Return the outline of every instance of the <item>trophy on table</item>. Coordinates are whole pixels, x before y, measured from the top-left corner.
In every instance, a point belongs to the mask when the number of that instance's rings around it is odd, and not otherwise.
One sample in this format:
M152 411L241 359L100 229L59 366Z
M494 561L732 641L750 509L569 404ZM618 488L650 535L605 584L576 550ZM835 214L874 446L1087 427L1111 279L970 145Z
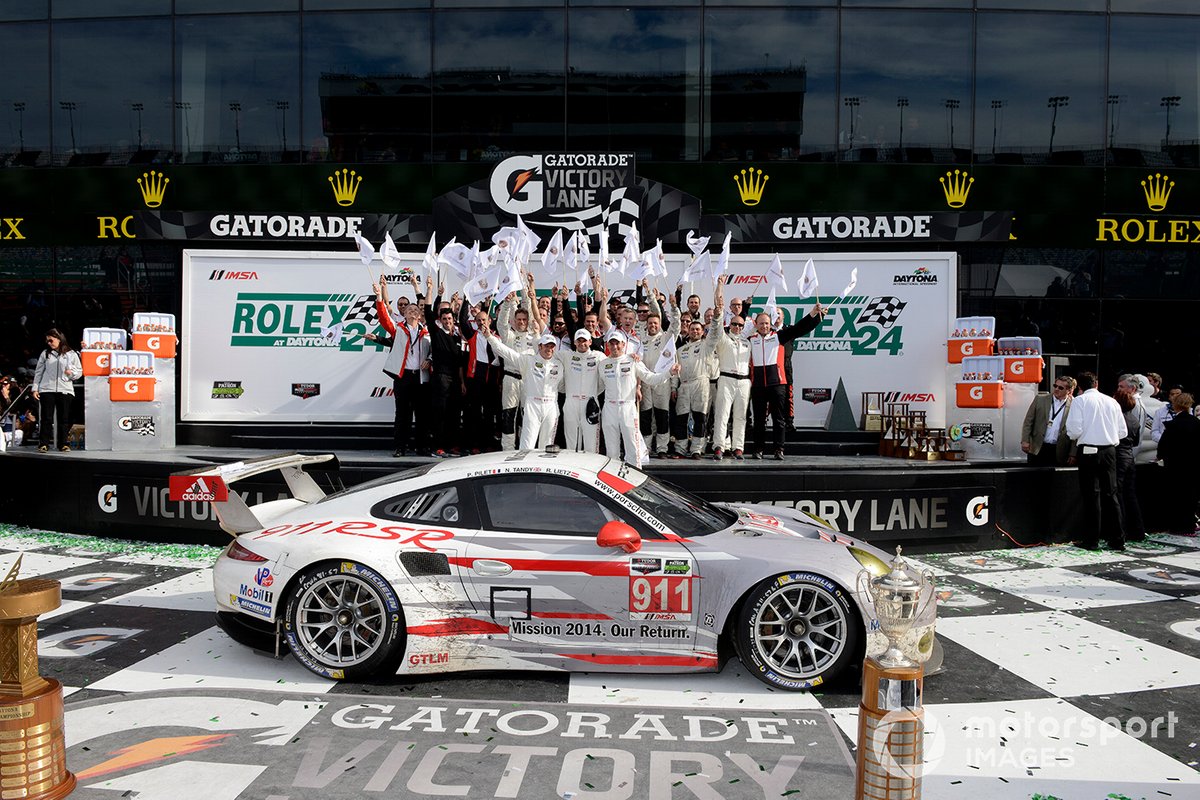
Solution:
M860 702L856 783L856 800L918 800L921 792L924 724L921 702L924 666L904 653L905 639L935 598L932 574L928 571L913 579L898 545L890 571L874 577L865 568L858 576L858 590L870 598L881 633L887 638L887 650L880 656L868 656L864 661L862 698Z

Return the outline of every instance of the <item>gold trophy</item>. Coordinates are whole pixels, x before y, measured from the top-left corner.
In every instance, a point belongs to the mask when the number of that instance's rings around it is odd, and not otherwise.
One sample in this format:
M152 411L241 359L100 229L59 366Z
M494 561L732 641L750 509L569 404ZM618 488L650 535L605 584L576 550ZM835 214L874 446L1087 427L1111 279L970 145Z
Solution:
M881 657L868 656L864 661L862 698L860 703L856 779L856 800L919 800L921 793L924 723L921 702L923 686L923 665L908 658L901 648L903 640L935 597L932 573L924 572L917 581L912 577L898 547L889 572L874 578L865 569L859 574L858 589L870 598L881 631L888 640L888 648ZM923 604L920 598L927 590L929 594Z
M38 675L37 617L61 606L61 586L58 581L46 579L16 579L22 561L19 557L0 585L0 800L57 800L71 794L76 784L75 776L67 771L62 686L58 681Z

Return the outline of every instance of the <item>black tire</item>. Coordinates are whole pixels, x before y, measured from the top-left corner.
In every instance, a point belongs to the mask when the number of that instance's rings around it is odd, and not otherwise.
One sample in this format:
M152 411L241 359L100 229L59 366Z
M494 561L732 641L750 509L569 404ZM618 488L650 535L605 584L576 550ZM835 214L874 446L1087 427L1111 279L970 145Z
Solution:
M300 663L316 674L338 680L362 680L378 674L394 672L403 655L406 637L403 611L394 590L384 578L367 566L353 561L318 563L301 572L289 593L284 614L284 634L291 652Z
M774 688L793 691L812 689L838 676L853 659L859 648L863 623L847 591L825 577L808 572L791 572L763 580L747 594L734 622L733 639L740 660L751 674Z

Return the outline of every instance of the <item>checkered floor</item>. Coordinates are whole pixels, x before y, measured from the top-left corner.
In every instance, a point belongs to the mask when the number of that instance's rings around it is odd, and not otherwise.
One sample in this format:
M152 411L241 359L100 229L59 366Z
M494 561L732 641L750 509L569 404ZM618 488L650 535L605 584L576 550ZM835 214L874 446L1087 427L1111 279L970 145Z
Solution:
M1124 553L1090 552L1064 546L923 556L920 563L934 573L940 590L938 633L946 652L945 671L925 680L927 798L1126 798L1200 796L1200 539L1159 536ZM469 699L503 696L515 700L696 709L826 709L852 742L856 734L858 689L849 683L809 694L776 693L745 674L734 660L719 674L681 678L592 674L446 675L414 682L383 681L373 684L337 684L313 676L289 658L278 661L234 644L213 624L210 568L216 548L150 546L0 527L0 569L7 570L21 551L21 577L46 576L62 581L63 606L40 619L41 672L64 683L69 700L165 689L251 689L320 695L338 693Z

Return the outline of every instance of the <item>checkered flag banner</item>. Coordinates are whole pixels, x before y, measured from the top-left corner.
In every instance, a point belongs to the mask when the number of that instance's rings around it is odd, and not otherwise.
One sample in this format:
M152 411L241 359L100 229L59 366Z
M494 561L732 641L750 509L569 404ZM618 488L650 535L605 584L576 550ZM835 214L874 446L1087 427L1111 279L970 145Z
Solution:
M139 426L134 429L134 432L141 436L155 436L155 428L153 419L148 419Z
M897 297L885 296L872 298L858 319L858 323L877 323L886 328L891 327L898 318L906 306L906 302L900 301Z
M625 289L618 289L610 291L609 296L609 301L617 300L626 305L632 305L636 298L636 288L629 288Z
M378 324L378 314L374 296L370 295L360 295L343 319L343 322L363 321L369 330Z
M989 427L986 431L982 432L976 439L979 444L990 445L994 443L994 430Z

